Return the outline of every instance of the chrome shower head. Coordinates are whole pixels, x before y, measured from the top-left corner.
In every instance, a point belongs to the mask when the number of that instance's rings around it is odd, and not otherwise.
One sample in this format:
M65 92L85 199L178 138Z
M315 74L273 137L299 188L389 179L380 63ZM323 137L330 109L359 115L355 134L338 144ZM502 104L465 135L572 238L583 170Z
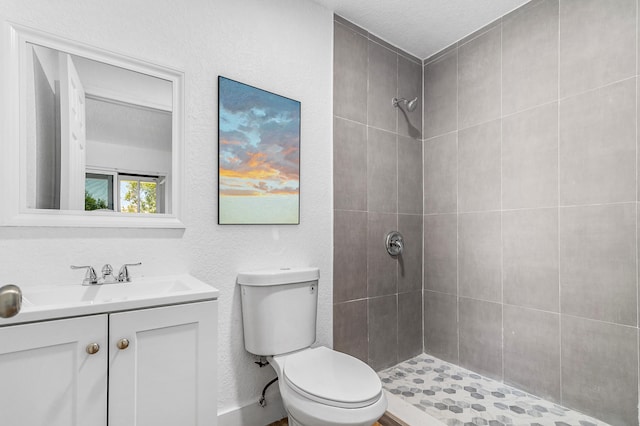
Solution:
M408 102L407 105L407 109L411 112L415 110L417 106L417 103L418 99L416 96L415 98Z
M417 106L418 98L416 97L410 101L405 98L395 98L395 96L392 100L392 105L395 107L399 107L399 103L403 103L407 106L407 110L411 112L415 110Z

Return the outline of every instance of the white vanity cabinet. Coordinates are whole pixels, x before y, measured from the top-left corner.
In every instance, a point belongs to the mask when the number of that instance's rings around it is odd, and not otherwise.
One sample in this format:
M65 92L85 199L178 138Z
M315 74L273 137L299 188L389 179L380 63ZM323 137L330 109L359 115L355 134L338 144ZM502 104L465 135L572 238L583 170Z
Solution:
M0 424L16 426L36 426L105 425L107 412L107 315L92 316L4 327L0 328ZM85 348L96 342L101 348L91 356Z
M0 424L16 426L100 426L152 426L175 425L216 426L217 300L210 300L176 305L0 327Z
M118 313L110 315L109 350L109 426L171 426L176 425L213 426L217 415L216 398L217 387L216 378L217 354L216 350L217 316L217 301L195 303ZM121 349L126 343L123 339L128 339L128 347Z

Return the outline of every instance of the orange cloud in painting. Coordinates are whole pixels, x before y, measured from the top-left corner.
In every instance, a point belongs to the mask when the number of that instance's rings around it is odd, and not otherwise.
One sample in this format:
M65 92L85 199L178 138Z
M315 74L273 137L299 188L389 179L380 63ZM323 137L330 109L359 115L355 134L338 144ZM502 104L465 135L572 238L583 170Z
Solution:
M300 137L300 102L267 92L224 78L219 78L219 190L221 223L299 223ZM247 215L257 218L245 222Z

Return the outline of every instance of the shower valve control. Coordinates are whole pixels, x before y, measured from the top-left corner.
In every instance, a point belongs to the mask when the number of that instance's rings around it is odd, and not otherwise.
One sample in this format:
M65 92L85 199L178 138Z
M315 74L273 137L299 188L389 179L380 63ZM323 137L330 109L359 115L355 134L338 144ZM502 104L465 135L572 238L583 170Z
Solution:
M404 245L403 238L402 234L397 231L392 231L387 234L385 240L385 246L387 251L390 255L394 257L398 256L402 254Z

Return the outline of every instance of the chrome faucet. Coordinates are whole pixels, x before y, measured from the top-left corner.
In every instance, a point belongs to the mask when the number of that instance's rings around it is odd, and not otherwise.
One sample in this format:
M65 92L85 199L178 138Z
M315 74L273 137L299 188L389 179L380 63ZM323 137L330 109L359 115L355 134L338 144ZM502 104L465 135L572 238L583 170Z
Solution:
M141 265L142 261L137 263L124 264L120 269L117 277L113 275L113 267L109 264L105 264L101 270L102 275L99 280L95 270L92 266L79 266L71 265L71 269L86 269L87 271L81 285L89 286L87 285L107 284L123 282L131 282L131 278L129 274L128 267Z
M102 284L117 283L115 282L119 282L113 274L113 269L111 265L109 264L105 264L101 270L102 274Z
M137 262L139 263L125 264L120 268L117 279L118 282L131 282L131 279L129 275L128 267L131 266L138 266L142 264L142 262Z
M85 276L83 280L82 285L91 285L98 284L98 280L97 275L95 269L91 266L77 266L71 265L71 269L87 269Z

